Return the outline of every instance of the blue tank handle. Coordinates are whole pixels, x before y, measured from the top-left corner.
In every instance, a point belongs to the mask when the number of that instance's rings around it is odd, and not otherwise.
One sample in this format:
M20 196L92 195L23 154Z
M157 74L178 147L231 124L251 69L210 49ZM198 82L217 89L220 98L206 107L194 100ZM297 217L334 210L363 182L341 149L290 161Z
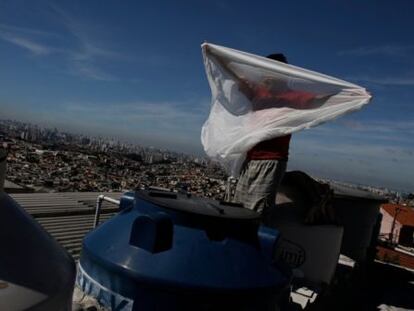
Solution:
M139 216L134 220L131 231L129 243L133 246L140 248L152 253L157 253L171 249L173 238L173 223L171 218L168 214L161 212L152 212L154 213L149 213ZM135 192L126 192L121 198L119 208L121 212L126 211L134 207L135 196Z
M130 235L130 245L140 248L152 253L159 253L171 249L173 240L173 223L171 218L168 214L161 212L155 212L157 213L145 214L136 218L133 223Z

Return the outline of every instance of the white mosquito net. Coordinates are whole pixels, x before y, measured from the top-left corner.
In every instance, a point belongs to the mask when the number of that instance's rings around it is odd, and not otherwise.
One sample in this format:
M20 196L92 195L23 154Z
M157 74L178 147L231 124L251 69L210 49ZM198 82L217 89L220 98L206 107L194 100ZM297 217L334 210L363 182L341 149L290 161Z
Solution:
M371 96L364 88L348 82L315 72L263 57L216 45L204 43L202 47L205 68L212 94L211 109L209 116L202 128L201 139L204 148L208 156L220 162L232 176L237 176L248 151L259 142L315 126L361 108L370 101Z

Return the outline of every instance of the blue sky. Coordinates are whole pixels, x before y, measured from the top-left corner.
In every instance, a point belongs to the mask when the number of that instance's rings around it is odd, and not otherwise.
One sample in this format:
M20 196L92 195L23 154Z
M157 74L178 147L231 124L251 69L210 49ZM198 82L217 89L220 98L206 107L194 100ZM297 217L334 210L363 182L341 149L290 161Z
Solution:
M0 5L0 116L50 125L73 131L117 137L141 143L201 154L200 129L208 114L210 93L201 58L200 43L206 41L262 55L280 51L286 54L290 63L331 75L365 86L375 96L371 103L362 110L330 123L293 135L289 169L301 169L317 176L406 190L414 191L414 36L413 1L157 1L28 1L1 0Z

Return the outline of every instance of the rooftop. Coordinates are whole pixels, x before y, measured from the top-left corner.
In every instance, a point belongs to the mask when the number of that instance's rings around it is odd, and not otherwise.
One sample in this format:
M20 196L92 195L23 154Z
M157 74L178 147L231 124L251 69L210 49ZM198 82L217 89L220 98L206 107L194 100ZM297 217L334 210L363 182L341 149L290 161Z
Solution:
M79 259L83 239L86 234L93 229L95 207L97 196L101 194L117 199L121 196L122 192L107 192L103 193L95 192L69 192L64 193L29 193L9 194L15 200L30 214L72 255L75 260ZM100 222L102 223L112 217L118 209L118 207L108 202L103 202L101 212Z
M414 275L411 271L395 266L376 261L367 271L366 275L361 279L347 273L344 278L340 278L327 297L312 306L312 310L400 310L414 309L413 294ZM121 196L122 192L67 192L65 193L40 193L10 194L14 199L46 229L61 245L65 247L75 260L79 259L83 239L86 234L93 229L93 224L96 200L98 195L102 194L117 199ZM107 202L103 202L101 218L101 222L108 220L116 213L118 207ZM406 207L394 204L385 204L385 209L400 207L406 209Z
M384 210L389 214L394 217L396 214L396 221L403 225L408 226L414 226L414 208L413 208L398 204L384 204L380 207Z

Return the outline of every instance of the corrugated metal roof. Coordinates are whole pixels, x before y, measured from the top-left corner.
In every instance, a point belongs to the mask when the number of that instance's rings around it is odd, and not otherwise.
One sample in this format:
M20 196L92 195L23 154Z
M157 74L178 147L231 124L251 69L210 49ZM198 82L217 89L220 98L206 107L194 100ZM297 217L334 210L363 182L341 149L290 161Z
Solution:
M24 189L23 187L12 182L6 179L4 183L4 188L9 188Z
M108 192L104 193L92 192L64 192L60 193L31 193L9 194L15 200L45 228L62 246L66 248L71 255L77 260L80 254L83 238L93 227L94 216L97 196L101 194L111 197L118 200L123 193L117 192ZM112 217L118 211L118 206L104 201L102 205L100 223L101 223Z

